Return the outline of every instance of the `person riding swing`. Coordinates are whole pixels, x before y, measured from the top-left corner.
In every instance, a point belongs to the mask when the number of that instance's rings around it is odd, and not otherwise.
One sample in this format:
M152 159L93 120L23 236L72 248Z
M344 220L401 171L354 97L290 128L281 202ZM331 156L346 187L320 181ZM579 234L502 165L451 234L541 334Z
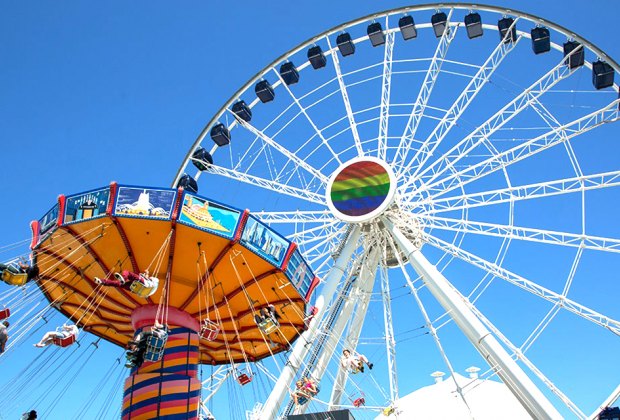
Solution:
M150 276L148 269L143 273L138 274L124 269L121 273L114 273L114 278L104 278L104 279L97 277L94 278L95 283L106 286L119 287L128 290L141 297L145 298L151 296L157 291L159 284L159 278Z
M60 346L65 347L75 342L78 334L79 334L79 330L77 326L72 324L67 326L66 324L54 331L47 332L38 343L34 344L34 346L39 348L47 346L51 344L55 344Z
M315 380L307 377L304 377L296 382L296 389L292 396L294 401L296 405L303 405L314 398L318 393L320 391Z
M168 336L168 327L157 322L154 326L145 331L142 331L135 336L134 339L128 342L126 358L127 358L126 367L130 368L139 367L143 364L145 360L154 362L160 360L163 355Z
M280 316L277 312L275 306L271 304L267 306L262 308L256 313L255 318L256 323L263 333L268 334L272 333L279 328L279 320Z
M341 364L345 369L349 369L352 374L355 374L360 372L364 373L364 363L368 366L369 370L373 368L373 364L362 354L353 353L348 349L343 349L343 356L341 360Z
M39 274L39 267L34 263L28 264L24 261L20 261L18 262L13 262L6 264L0 264L0 271L1 273L0 278L7 284L15 286L23 286L29 282L37 278Z
M0 325L0 354L2 354L5 350L6 343L8 340L8 328L10 324L8 321L4 320Z

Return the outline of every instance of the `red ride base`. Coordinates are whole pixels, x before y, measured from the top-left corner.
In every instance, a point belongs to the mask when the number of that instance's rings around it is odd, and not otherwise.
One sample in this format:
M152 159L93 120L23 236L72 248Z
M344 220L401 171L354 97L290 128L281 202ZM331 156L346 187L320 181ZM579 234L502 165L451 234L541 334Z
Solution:
M125 382L122 412L122 420L163 419L198 419L201 384L197 378L199 334L200 327L198 322L186 313L174 308L169 308L167 318L169 334L162 359L156 362L145 362L138 368L134 368ZM136 331L154 326L157 306L151 305L138 308L132 313L132 324Z

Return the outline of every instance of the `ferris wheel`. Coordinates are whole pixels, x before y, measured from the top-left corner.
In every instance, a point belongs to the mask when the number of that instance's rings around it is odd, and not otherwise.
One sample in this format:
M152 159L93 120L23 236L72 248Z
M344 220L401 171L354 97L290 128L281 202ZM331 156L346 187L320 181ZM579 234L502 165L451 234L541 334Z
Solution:
M488 386L508 397L501 418L592 418L619 400L620 321L618 268L620 229L615 221L620 198L619 135L618 63L582 37L551 22L520 12L489 6L456 3L404 7L363 17L323 32L274 60L245 84L216 113L189 150L170 188L113 184L64 196L31 225L32 239L0 248L12 258L0 262L0 363L4 363L0 417L36 408L40 416L70 418L176 418L259 419L350 409L356 418L428 418L454 403L472 418L487 418L475 412L480 401L495 410L505 399L480 397ZM445 406L428 396L430 388L448 390Z
M556 24L525 13L488 6L455 3L404 7L360 18L325 31L280 56L240 88L209 121L182 163L173 185L188 186L253 209L257 217L295 242L321 281L314 304L316 312L307 329L281 363L264 370L275 381L264 401L249 415L262 418L349 406L372 418L385 407L398 408L398 400L437 368L453 373L472 364L486 363L483 376L500 378L534 418L588 417L617 385L620 368L610 355L620 349L617 268L620 256L620 230L615 220L620 182L617 141L619 108L616 62L585 39ZM312 377L320 386L321 392L308 405L295 404L289 394L300 377ZM374 362L374 369L358 376L339 363L343 349L361 352ZM219 369L210 379L210 399L228 374ZM592 395L575 390L574 383L587 383ZM459 389L459 398L466 399L467 389Z

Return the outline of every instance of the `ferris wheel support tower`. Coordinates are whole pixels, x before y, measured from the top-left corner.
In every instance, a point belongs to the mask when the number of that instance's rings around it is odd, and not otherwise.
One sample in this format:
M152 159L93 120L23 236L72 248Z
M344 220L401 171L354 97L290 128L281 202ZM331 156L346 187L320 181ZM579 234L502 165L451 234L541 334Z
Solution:
M323 316L325 306L329 304L356 250L360 235L364 232L364 243L374 238L375 244L383 244L382 260L376 259L375 247L366 247L358 257L359 261L374 260L387 267L393 258L409 262L413 268L422 278L427 288L490 366L498 375L524 408L533 418L549 420L562 419L561 415L475 314L466 298L454 288L447 278L421 253L417 239L421 234L417 221L401 211L396 194L396 177L389 164L378 158L364 157L353 159L342 164L332 176L326 188L328 206L335 216L348 223L353 227L342 243L340 253L326 280L323 291L317 301L318 315L312 322L308 330L296 344L285 368L263 408L262 415L266 418L276 418L281 404L286 397L295 372L301 365L319 331L318 327ZM326 361L332 357L335 346L326 345L313 372L313 379L320 381L325 371ZM344 332L346 322L337 322L328 334L333 337L340 337ZM367 196L352 196L341 191L350 191L352 188L367 192ZM368 279L364 278L360 281L374 280L374 274ZM389 237L393 238L393 246L389 245ZM305 407L299 407L298 413L305 411Z
M404 252L412 267L422 278L429 291L443 307L472 344L484 358L514 395L533 418L542 419L562 419L561 415L525 373L472 311L465 297L457 291L435 266L430 263L420 251L389 219L385 218L384 223L388 231L392 234L397 246Z
M268 418L273 419L277 417L281 404L289 393L289 388L296 372L310 349L310 345L314 340L318 332L318 326L323 317L325 305L328 305L335 293L338 285L344 274L349 261L353 254L360 236L360 230L359 226L355 226L351 231L334 265L331 269L325 281L323 289L316 302L317 313L310 323L308 329L297 341L289 357L286 365L279 376L278 380L263 407L262 412L262 418Z

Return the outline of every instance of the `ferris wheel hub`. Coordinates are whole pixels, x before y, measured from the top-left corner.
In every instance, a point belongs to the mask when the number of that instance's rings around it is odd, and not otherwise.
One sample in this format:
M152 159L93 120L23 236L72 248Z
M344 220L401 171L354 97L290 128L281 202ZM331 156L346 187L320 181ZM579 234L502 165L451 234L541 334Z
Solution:
M342 164L330 177L326 190L326 199L328 206L335 217L348 223L363 224L362 232L373 243L380 243L383 249L382 253L381 264L388 267L395 267L407 261L406 255L394 246L389 239L390 235L379 216L384 216L391 220L419 250L422 245L420 222L402 209L396 194L397 180L391 166L385 161L375 157L357 157Z
M386 212L385 217L393 224L398 227L403 234L413 245L417 250L421 249L423 244L422 235L422 228L420 223L416 218L404 211L395 204ZM376 236L382 238L383 250L381 264L388 268L397 267L409 261L406 253L394 244L385 225L380 221L377 226Z
M338 219L351 223L362 223L371 221L383 213L393 203L397 185L394 173L390 166L383 160L373 157L357 157L342 164L330 177L326 190L326 200L329 208Z

